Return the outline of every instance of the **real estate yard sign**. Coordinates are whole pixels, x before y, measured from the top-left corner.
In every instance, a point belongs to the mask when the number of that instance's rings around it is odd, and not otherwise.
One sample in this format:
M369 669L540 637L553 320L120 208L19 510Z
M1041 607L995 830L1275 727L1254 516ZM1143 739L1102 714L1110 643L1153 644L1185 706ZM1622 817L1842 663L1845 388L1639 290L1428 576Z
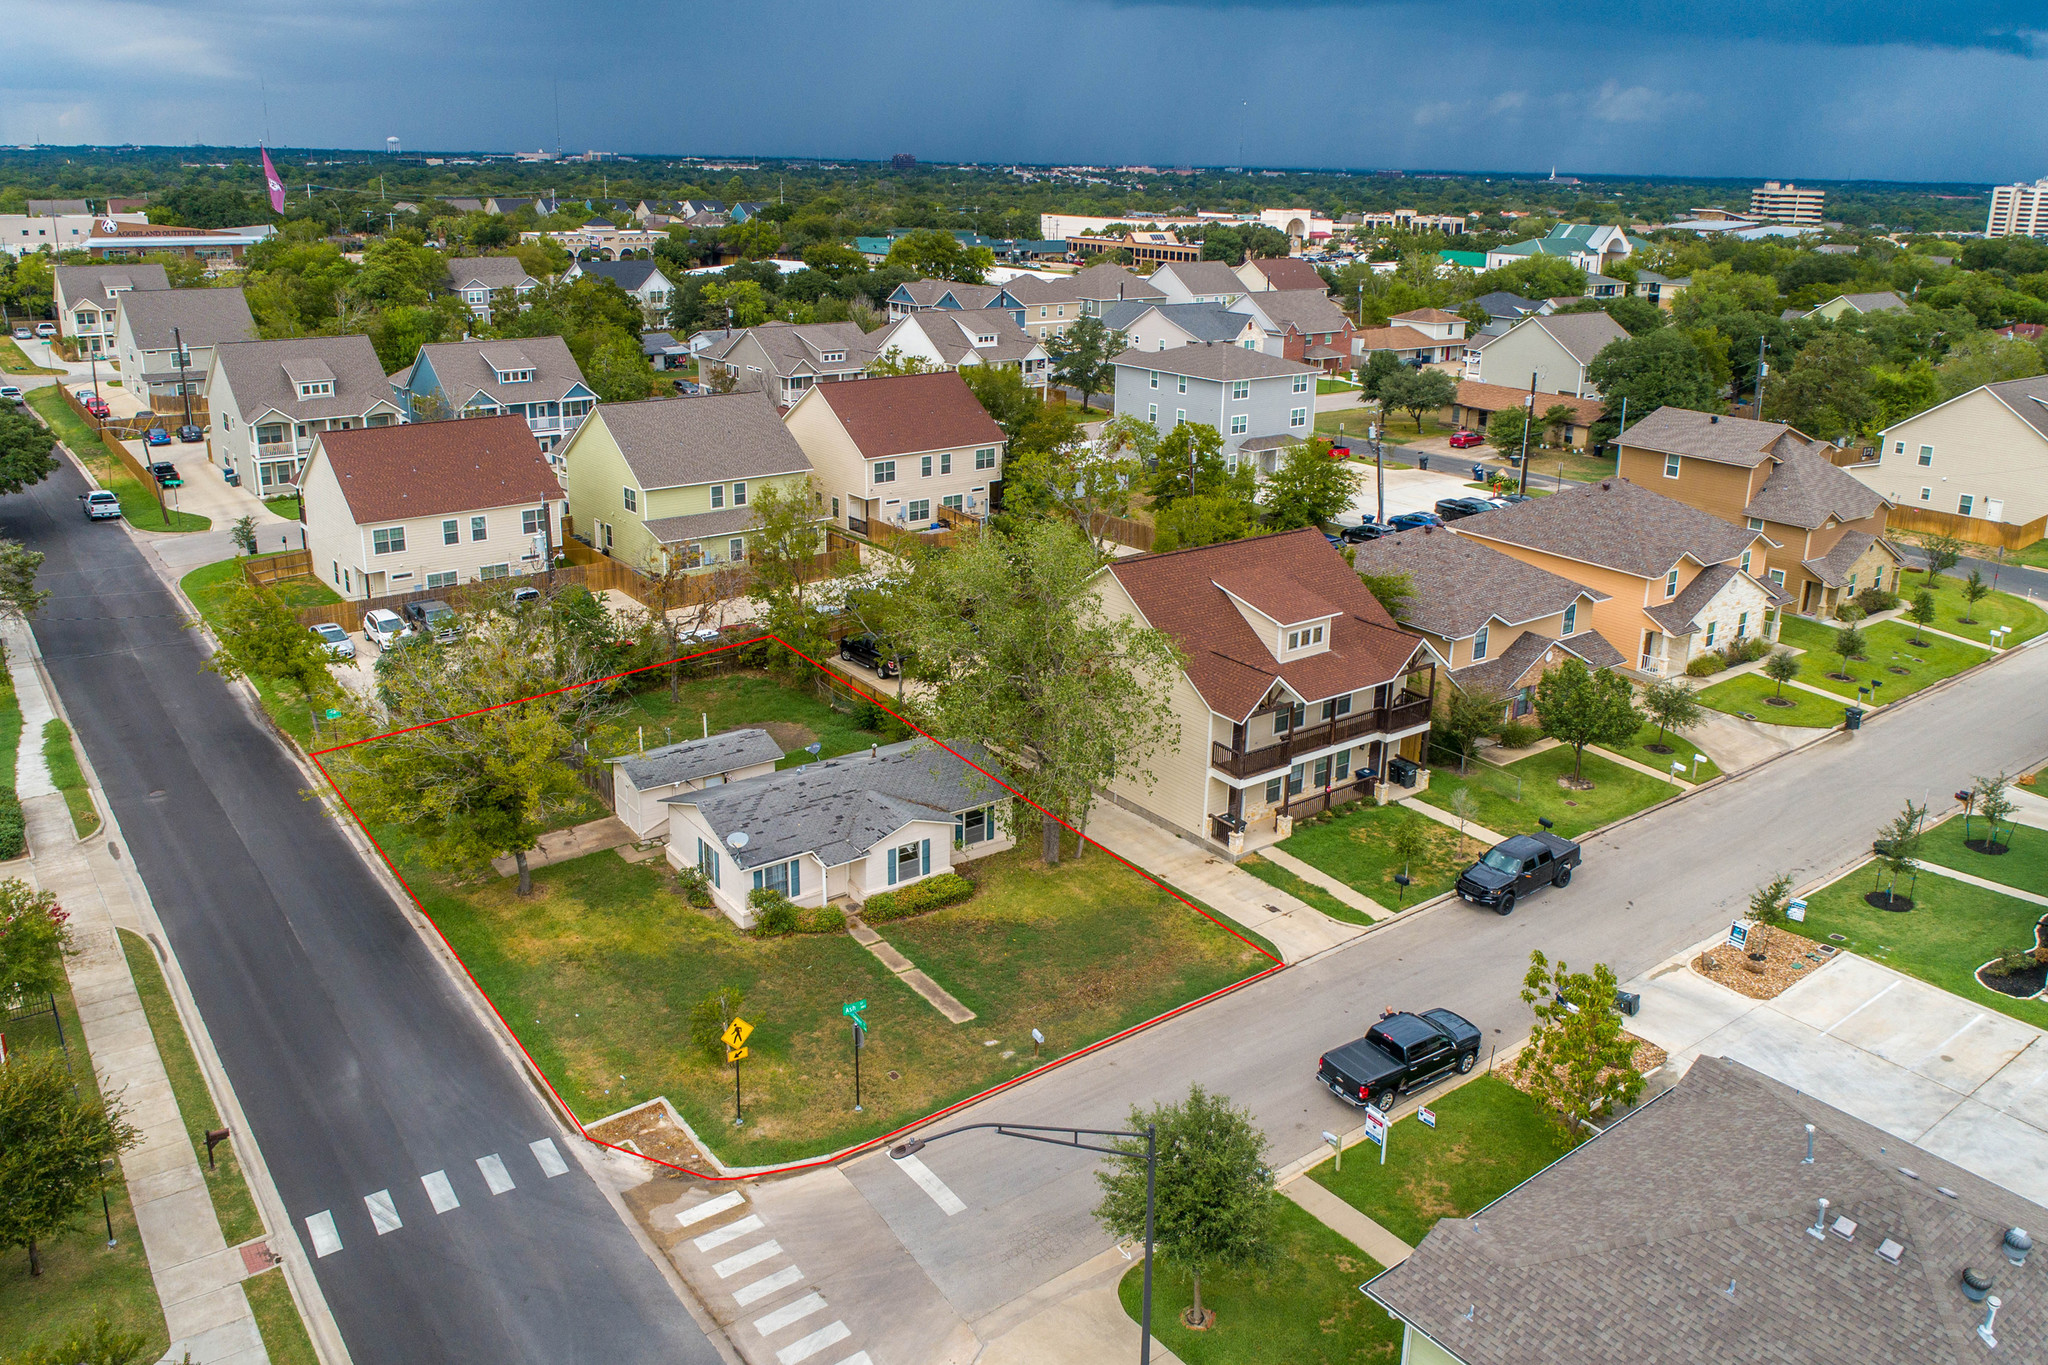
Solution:
M1364 1129L1366 1138L1380 1146L1380 1165L1385 1165L1389 1121L1386 1114L1375 1107L1369 1105L1365 1111Z

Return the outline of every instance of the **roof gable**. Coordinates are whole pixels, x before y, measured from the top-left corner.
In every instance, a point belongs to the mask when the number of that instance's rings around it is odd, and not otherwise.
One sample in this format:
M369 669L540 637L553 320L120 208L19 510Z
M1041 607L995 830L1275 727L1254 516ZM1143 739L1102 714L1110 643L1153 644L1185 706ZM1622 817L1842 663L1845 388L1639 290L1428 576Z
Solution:
M564 458L573 462L585 432L600 424L608 433L643 489L679 487L734 478L764 477L810 471L810 462L781 420L772 401L764 393L742 392L599 405L573 440Z
M1733 560L1760 535L1621 478L1611 478L1463 519L1456 523L1457 533L1609 568L1640 578L1662 577L1686 557L1706 566Z
M508 416L319 432L313 457L329 463L355 525L552 501L562 496L561 485L523 418Z
M957 372L944 371L926 374L882 377L816 386L800 401L821 402L830 408L863 457L869 459L965 447L999 445L1006 438Z

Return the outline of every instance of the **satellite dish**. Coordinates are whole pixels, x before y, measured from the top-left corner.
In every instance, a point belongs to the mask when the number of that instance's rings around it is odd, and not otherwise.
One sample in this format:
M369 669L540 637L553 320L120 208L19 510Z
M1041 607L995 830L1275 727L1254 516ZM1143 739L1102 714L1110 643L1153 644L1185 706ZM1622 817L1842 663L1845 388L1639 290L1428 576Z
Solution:
M746 848L749 842L749 836L743 831L735 831L727 836L726 841L730 847L736 850Z
M816 757L821 752L822 746L821 742L814 741L805 747L807 752Z

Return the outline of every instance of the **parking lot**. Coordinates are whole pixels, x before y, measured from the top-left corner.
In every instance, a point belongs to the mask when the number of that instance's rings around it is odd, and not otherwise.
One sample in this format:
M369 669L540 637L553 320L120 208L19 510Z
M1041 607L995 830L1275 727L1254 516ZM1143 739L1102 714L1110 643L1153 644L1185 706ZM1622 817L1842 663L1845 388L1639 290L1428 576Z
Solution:
M1413 511L1431 511L1440 499L1475 495L1478 491L1468 486L1472 462L1468 460L1443 461L1432 457L1432 469L1388 469L1385 473L1385 514L1390 517ZM1358 490L1349 509L1337 518L1338 525L1355 525L1378 516L1378 503L1375 465L1365 461L1354 461Z

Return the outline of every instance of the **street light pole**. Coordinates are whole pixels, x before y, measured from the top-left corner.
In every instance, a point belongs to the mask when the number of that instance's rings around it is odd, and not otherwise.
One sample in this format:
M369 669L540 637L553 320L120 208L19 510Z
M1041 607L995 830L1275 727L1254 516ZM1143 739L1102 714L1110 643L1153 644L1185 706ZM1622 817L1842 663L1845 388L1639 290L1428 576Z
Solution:
M1146 1217L1141 1324L1140 1365L1150 1365L1153 1290L1153 1252L1157 1154L1156 1125L1148 1124L1142 1133L1128 1130L1096 1130L1066 1127L997 1123L977 1123L946 1130L926 1138L909 1138L886 1149L891 1160L901 1161L937 1141L960 1133L978 1130L993 1130L1001 1136L1126 1158L1136 1154L1118 1148L1081 1142L1081 1137L1144 1139L1146 1143ZM1071 1135L1063 1139L1043 1135L1056 1133Z
M1524 399L1525 414L1521 445L1519 494L1526 495L1528 490L1528 450L1529 428L1533 421L1533 406L1540 372L1533 372L1529 393Z

